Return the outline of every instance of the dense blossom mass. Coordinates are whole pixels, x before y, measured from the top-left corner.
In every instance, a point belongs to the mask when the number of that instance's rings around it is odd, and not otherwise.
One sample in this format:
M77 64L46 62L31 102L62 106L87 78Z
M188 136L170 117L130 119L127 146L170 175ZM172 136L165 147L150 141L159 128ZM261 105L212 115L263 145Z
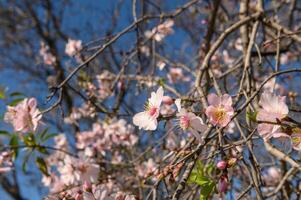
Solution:
M300 32L301 2L294 0L271 1L255 0L205 0L165 1L161 0L143 1L111 1L94 1L0 1L0 120L0 200L12 199L79 200L170 200L295 199L301 199L301 111L300 84L301 39Z

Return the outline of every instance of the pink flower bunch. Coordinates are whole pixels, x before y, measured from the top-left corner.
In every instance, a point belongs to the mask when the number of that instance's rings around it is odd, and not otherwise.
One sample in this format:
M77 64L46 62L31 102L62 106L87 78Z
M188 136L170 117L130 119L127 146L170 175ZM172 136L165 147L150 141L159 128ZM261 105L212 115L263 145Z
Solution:
M141 178L146 178L151 175L153 175L153 174L157 169L157 165L151 157L150 159L149 159L136 167L137 172L138 176L143 177Z
M107 123L106 122L93 124L93 128L92 131L87 131L79 133L76 137L77 139L76 147L79 149L84 151L86 156L93 156L97 151L105 155L107 151L112 151L110 150L117 146L130 147L135 145L138 141L138 137L134 133L134 129L132 125L127 124L125 120L121 119L119 120L113 119L111 122Z
M54 65L56 61L56 60L55 56L51 53L49 47L43 42L42 41L41 46L39 53L43 60L43 63L47 65Z
M167 77L170 83L175 83L181 81L185 82L189 82L190 80L190 78L184 75L183 69L182 68L172 67L174 68L170 68L169 73L168 71Z
M60 175L60 178L63 183L67 185L71 185L76 184L83 183L84 181L95 182L97 181L99 173L99 165L94 162L93 160L86 158L76 158L66 155L68 156L65 156L64 160L60 161L57 166L57 169Z
M174 21L172 20L166 20L166 21L154 28L150 31L146 31L145 34L146 37L149 38L153 38L155 41L160 42L167 36L173 34L173 32L174 32L172 28L174 24Z
M266 92L263 92L260 98L259 104L261 107L258 111L256 119L259 121L268 122L266 123L260 123L257 128L257 130L259 134L264 140L268 140L273 137L275 138L284 137L288 137L288 135L282 131L281 126L277 124L272 124L278 122L276 121L280 121L287 116L289 111L287 106L285 102L286 98L285 96L279 96L269 92L265 91Z
M101 100L105 99L112 95L111 87L114 81L114 75L110 72L106 70L99 75L98 74L96 78L97 80L97 98Z
M85 182L82 186L73 188L63 192L61 192L57 195L50 195L49 197L57 198L62 199L86 200L137 200L137 198L133 195L124 192L120 190L120 189L112 180L108 180L110 181L100 184L92 184L88 182Z
M7 106L7 112L6 112L4 117L4 121L13 125L15 131L25 133L30 131L35 132L37 129L40 120L41 120L42 116L40 112L37 108L37 102L35 98L29 98L31 99L26 98L15 106Z
M231 118L234 114L234 110L232 106L232 98L228 94L224 94L224 95L220 97L213 93L208 95L208 100L209 106L207 107L205 112L207 116L209 119L210 123L214 125L214 126L225 127L227 126L231 119Z
M78 121L82 118L94 118L96 115L96 111L94 106L89 103L85 103L80 106L82 107L76 108L73 107L71 112L69 116L64 118L64 122L68 124L74 124L78 125Z
M151 97L148 100L148 102L146 106L145 111L138 113L134 115L133 120L134 125L138 126L140 128L138 129L151 130L156 130L158 124L157 119L159 116L160 112L160 108L163 98L163 94L164 92L162 87L159 87L157 91L151 93Z
M68 43L66 44L65 51L66 54L71 57L77 54L82 48L82 41L80 40L76 40L68 39Z

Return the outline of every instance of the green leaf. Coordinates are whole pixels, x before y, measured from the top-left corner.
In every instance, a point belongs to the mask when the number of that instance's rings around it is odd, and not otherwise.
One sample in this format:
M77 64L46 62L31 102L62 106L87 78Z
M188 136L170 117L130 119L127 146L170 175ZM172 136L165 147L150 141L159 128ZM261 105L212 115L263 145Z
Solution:
M48 155L49 153L45 147L41 146L37 146L37 149L40 153Z
M55 133L51 133L47 135L41 140L43 143L45 142L51 138L57 136L57 134Z
M28 152L27 153L24 157L22 165L22 170L25 174L26 172L26 168L27 162L29 159L33 151L31 150Z
M201 187L200 194L200 200L207 200L210 195L214 189L216 184L215 183L208 175L212 174L215 168L216 167L212 164L209 164L204 167L200 160L197 160L195 168L192 171L188 179L188 183L190 184L192 183L196 184Z
M18 146L19 143L18 138L16 134L12 135L12 136L9 143L10 147L12 147L13 154L13 158L14 160L16 159L18 155L18 149L19 151Z
M196 165L197 172L199 176L204 176L203 169L203 165L200 160L197 160Z
M0 135L9 136L10 136L10 133L9 132L4 130L0 130Z
M5 91L4 90L0 88L0 99L5 99Z
M36 164L39 169L44 175L49 176L49 175L46 163L43 158L39 157L37 157L36 160Z
M257 114L256 110L255 112L247 111L246 114L247 119L252 120L250 121L256 122L257 120L256 121Z
M24 137L24 144L25 142L26 146L31 147L36 145L35 138L34 139L34 134L32 133L30 133Z
M211 181L209 182L208 183L208 184L202 186L200 193L200 200L207 200L209 196L213 191L215 187L216 183L215 185L215 182Z
M47 132L48 132L49 128L45 128L44 130L37 135L37 141L39 141L44 137Z
M160 86L164 86L166 81L164 78L160 78L158 81L158 83Z
M10 92L10 97L21 96L26 96L22 93L18 92L12 92L11 94Z
M210 176L211 176L215 168L215 165L212 163L208 164L205 168L205 173Z
M11 106L15 106L20 102L24 100L24 98L19 98L15 99L8 104Z

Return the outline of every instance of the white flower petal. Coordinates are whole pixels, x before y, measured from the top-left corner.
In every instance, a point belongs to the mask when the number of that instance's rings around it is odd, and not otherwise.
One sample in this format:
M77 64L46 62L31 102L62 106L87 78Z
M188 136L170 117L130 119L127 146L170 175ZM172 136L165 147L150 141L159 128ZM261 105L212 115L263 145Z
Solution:
M157 126L157 120L155 118L151 118L147 112L139 112L141 113L137 113L133 118L133 124L139 127L139 129L150 130L156 130Z

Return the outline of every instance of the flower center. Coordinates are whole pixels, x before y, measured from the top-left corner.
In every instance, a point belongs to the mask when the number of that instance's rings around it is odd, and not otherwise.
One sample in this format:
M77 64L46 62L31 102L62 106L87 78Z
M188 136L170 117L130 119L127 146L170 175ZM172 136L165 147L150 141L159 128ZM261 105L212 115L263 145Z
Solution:
M189 117L185 115L186 116L182 116L180 119L180 127L184 130L188 129L188 128L190 125L190 121Z
M226 112L224 109L225 108L220 107L222 108L218 108L218 109L215 113L215 115L218 120L219 121L223 120L225 117L227 113Z
M154 107L150 107L148 111L149 115L152 116L153 116L157 113L158 109L159 108Z

